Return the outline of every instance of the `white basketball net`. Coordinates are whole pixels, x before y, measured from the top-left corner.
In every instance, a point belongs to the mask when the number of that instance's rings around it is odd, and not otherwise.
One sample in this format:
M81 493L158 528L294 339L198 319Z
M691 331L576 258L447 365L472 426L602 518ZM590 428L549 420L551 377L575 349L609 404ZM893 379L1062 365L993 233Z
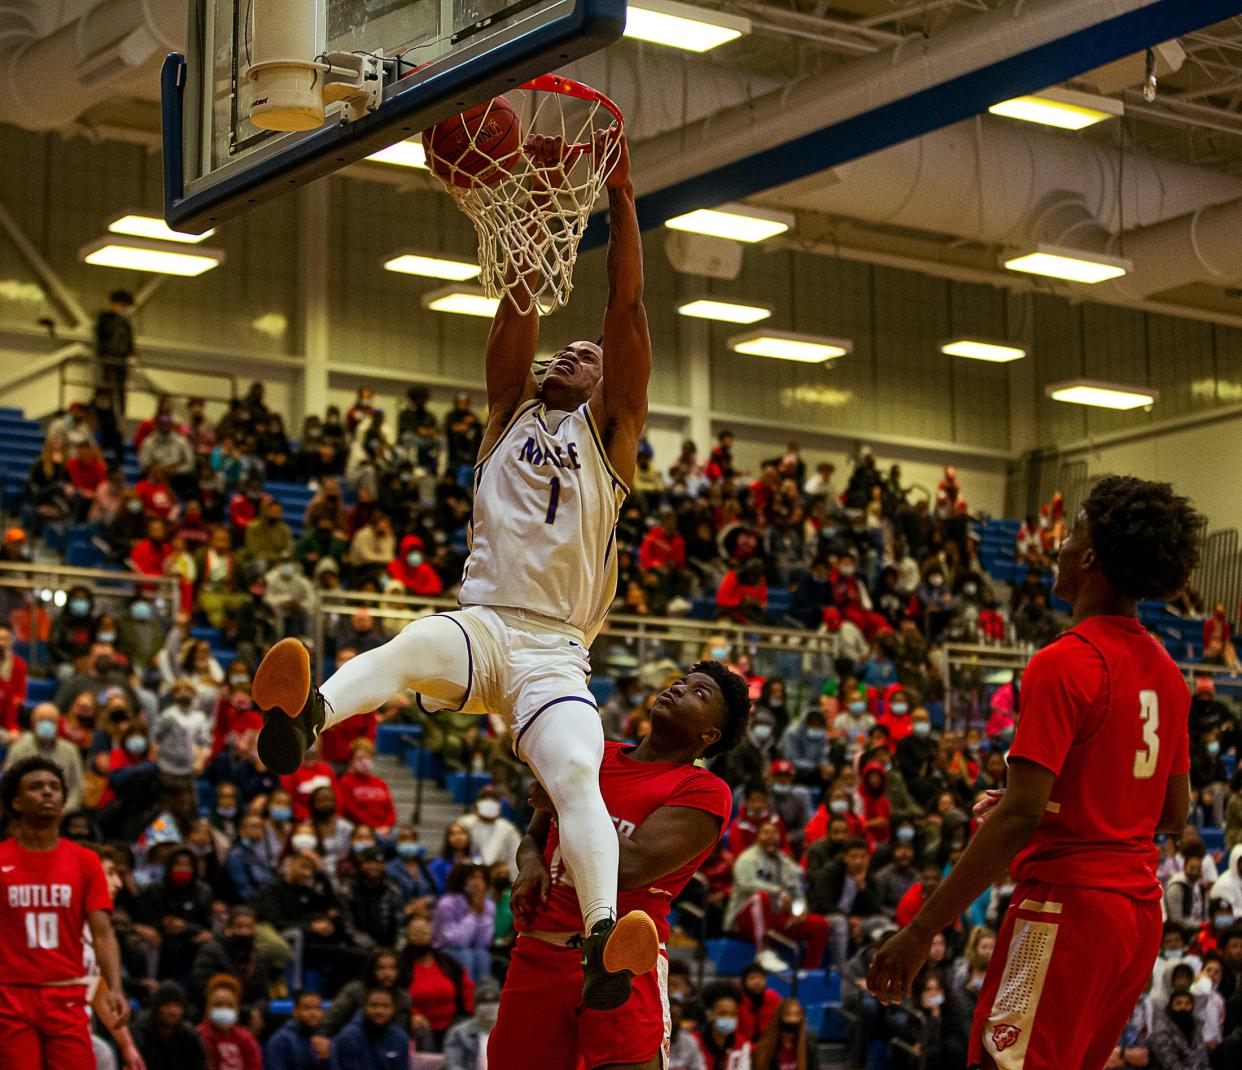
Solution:
M510 299L524 315L535 306L543 315L566 303L573 287L573 268L589 216L620 155L620 140L612 135L600 141L601 152L594 152L598 132L621 127L621 116L612 103L588 87L550 74L505 95L520 121L519 152L496 163L500 179L493 184L476 183L461 169L435 153L425 137L429 166L448 172L437 178L474 225L478 236L480 282L489 297ZM561 138L569 149L559 163L541 167L520 148L534 134ZM470 148L481 157L496 159L471 139ZM452 181L458 175L463 186Z

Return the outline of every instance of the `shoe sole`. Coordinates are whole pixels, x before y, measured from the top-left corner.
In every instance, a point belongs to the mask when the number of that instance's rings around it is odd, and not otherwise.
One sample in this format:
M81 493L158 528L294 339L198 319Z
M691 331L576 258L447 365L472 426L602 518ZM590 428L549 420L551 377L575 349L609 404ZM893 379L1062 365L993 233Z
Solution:
M257 750L259 758L268 769L280 776L290 776L301 766L306 745L303 735L295 721L287 717L278 715L267 719L257 741Z
M273 646L261 663L255 675L252 686L252 699L263 711L278 710L291 719L296 719L301 713L310 694L311 678L309 655L304 645L297 638L284 638Z
M635 910L618 920L610 935L603 952L603 967L610 973L627 971L636 976L645 974L655 968L659 954L659 941L658 932L652 919L643 911Z

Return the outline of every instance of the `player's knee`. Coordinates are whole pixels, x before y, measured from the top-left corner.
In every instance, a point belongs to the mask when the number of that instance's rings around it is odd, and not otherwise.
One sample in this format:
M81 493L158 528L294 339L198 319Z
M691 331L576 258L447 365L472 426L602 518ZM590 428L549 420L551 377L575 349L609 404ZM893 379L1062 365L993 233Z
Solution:
M592 754L584 748L571 751L552 762L552 768L540 770L544 785L554 802L563 799L587 799L592 794L599 796L599 761L594 759Z

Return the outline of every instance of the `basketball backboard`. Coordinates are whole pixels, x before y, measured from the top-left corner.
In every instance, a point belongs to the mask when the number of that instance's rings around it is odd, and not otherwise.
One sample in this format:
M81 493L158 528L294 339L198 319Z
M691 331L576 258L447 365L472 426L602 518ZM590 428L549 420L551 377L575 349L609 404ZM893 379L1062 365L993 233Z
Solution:
M351 120L344 104L329 105L323 126L306 132L282 133L258 129L248 118L254 85L246 76L256 0L190 0L186 54L170 54L162 72L165 216L170 226L184 230L204 229L407 138L455 113L602 48L620 36L625 24L626 0L292 0L315 7L317 54L364 53L381 56L382 82L378 108Z

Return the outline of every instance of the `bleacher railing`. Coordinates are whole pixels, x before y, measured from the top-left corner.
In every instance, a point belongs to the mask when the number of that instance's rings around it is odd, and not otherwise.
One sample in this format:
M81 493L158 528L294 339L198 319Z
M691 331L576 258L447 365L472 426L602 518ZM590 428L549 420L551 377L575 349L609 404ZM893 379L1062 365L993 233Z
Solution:
M709 647L722 642L731 648L733 658L748 654L760 676L780 675L787 680L790 701L808 701L821 680L832 675L832 664L839 650L838 637L832 633L762 625L611 613L592 647L592 661L598 674L615 675L623 671L639 672L643 667L669 660L682 668L704 656ZM321 597L312 617L317 676L322 680L326 662L326 641L342 621L364 607L376 621L402 626L419 617L460 608L453 599L333 591Z
M993 699L998 691L1013 682L1020 682L1022 673L1038 648L1031 646L1001 646L949 643L944 647L944 670L946 727L962 731L969 727L985 727L990 717ZM1197 678L1206 676L1214 680L1218 694L1242 697L1242 674L1236 674L1222 665L1178 660L1178 667L1191 690Z
M27 663L32 671L41 666L40 629L37 610L46 611L51 618L64 606L68 590L78 585L87 588L94 597L96 608L120 613L121 604L141 592L154 600L157 615L167 623L175 613L179 604L180 589L177 578L169 576L153 577L120 570L96 569L41 562L2 562L0 566L0 589L28 593L31 611L28 635L20 644L27 649Z

